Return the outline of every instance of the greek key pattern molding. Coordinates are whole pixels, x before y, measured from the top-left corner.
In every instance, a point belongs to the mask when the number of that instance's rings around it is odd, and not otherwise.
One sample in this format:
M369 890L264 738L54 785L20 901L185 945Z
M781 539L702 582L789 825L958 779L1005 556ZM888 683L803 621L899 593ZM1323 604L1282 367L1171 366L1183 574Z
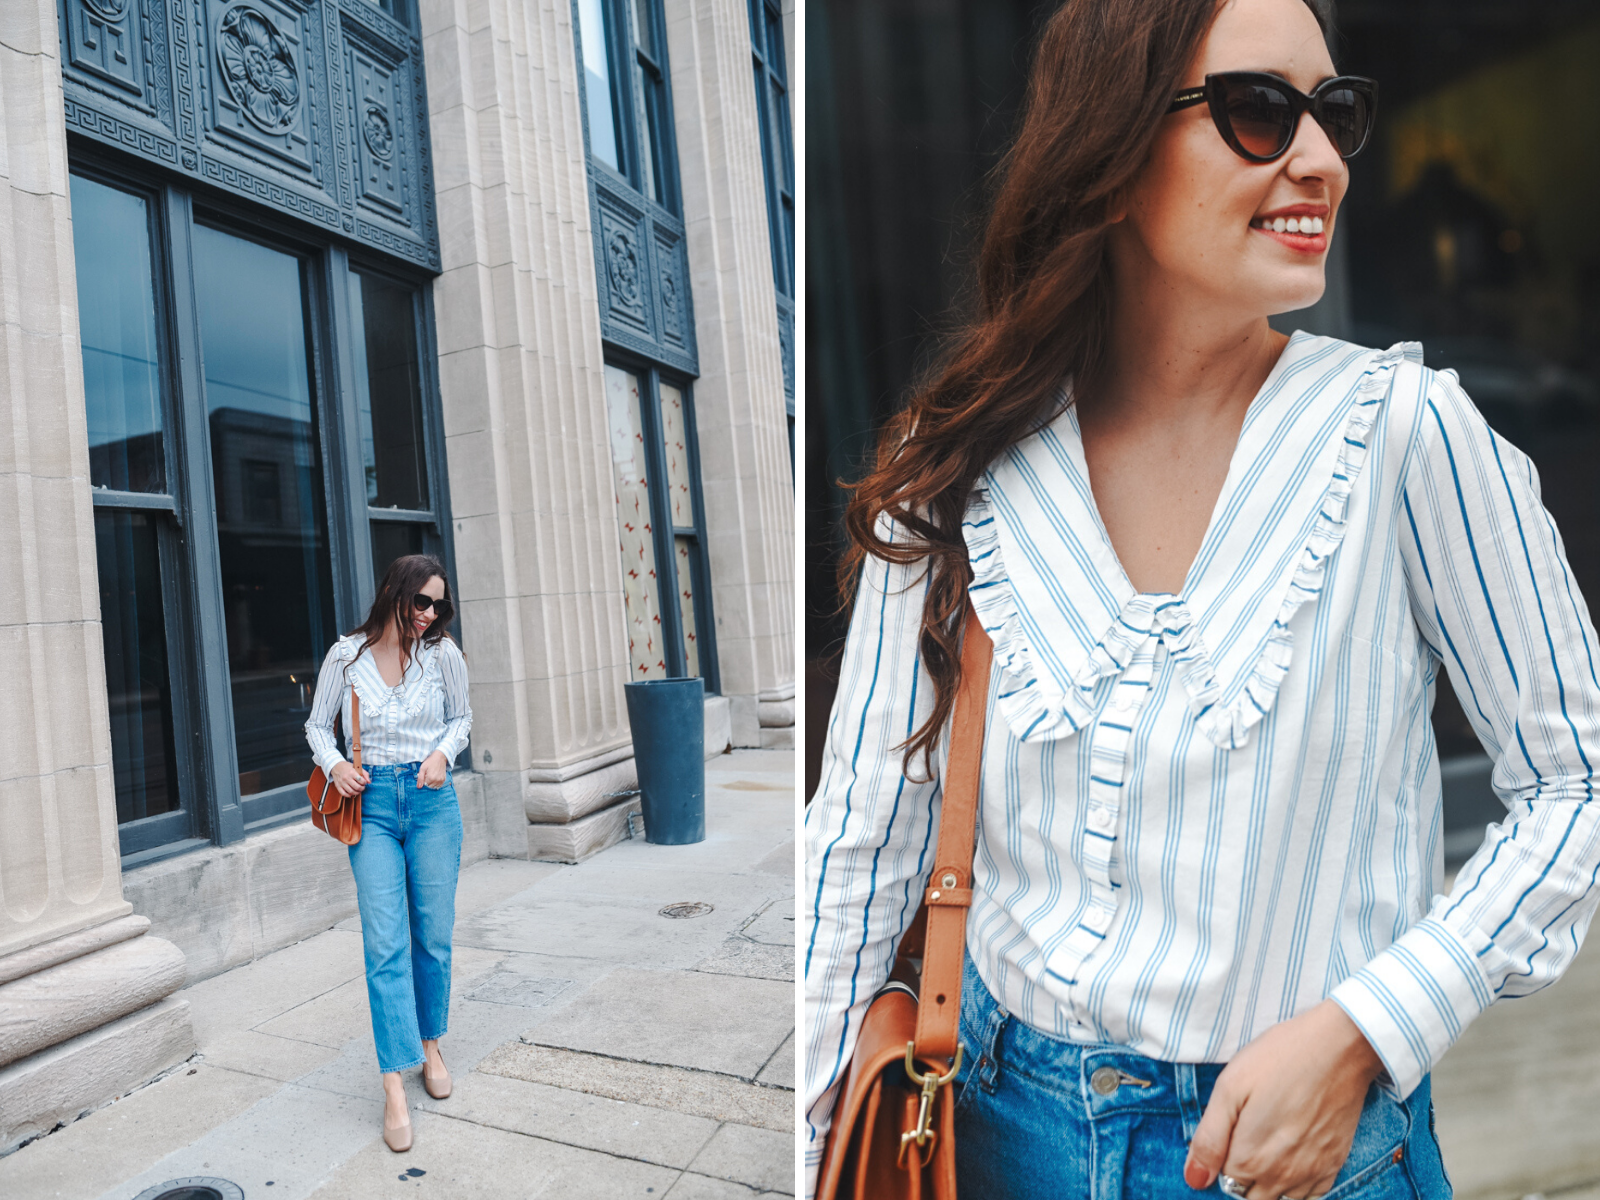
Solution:
M57 0L68 131L434 270L439 270L437 223L428 150L421 42L416 34L363 0Z

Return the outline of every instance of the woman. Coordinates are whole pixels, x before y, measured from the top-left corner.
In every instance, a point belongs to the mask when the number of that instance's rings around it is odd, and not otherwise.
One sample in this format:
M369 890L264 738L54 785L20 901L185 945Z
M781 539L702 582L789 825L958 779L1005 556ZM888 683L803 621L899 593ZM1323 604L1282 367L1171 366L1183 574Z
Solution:
M413 1135L400 1072L421 1065L425 1090L438 1100L449 1096L452 1083L437 1046L448 1025L452 935L463 826L451 777L451 764L466 744L471 722L465 659L445 629L454 611L443 565L430 554L398 557L384 574L365 622L333 645L324 661L306 733L315 758L342 796L362 798L362 836L348 851L358 895L373 1034L385 1093L384 1140L394 1152L410 1149ZM336 714L351 729L351 692L360 697L360 737L364 768L360 770L340 754L332 734Z
M1315 302L1353 156L1371 128L1371 81L1336 80L1319 17L1305 0L1069 0L1042 31L1020 133L1008 157L979 262L979 313L890 429L849 510L855 604L819 791L808 815L806 1125L808 1175L814 1179L843 1065L925 885L939 803L940 742L958 684L961 618L969 598L994 645L961 1020L965 1058L954 1088L958 1180L963 1197L1174 1196L1212 1187L1248 1198L1450 1195L1431 1124L1428 1071L1492 1000L1544 987L1569 963L1594 911L1600 828L1590 763L1600 762L1600 651L1527 457L1490 432L1451 374L1425 370L1415 343L1380 351L1269 327L1268 316ZM1442 897L1441 782L1429 717L1442 663L1495 763L1494 784L1510 811Z

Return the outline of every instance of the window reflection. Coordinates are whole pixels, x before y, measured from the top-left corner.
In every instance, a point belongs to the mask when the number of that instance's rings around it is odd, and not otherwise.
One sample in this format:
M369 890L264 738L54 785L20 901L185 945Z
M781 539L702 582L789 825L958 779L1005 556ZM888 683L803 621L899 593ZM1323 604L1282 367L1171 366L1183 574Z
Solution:
M355 274L352 301L356 326L364 330L357 382L363 459L369 505L420 510L430 508L425 462L420 370L413 290L370 275Z
M194 273L201 334L240 789L242 796L305 780L309 772L302 727L307 715L307 681L313 680L323 652L336 636L317 426L310 384L305 310L299 261L294 257L216 230L197 226L194 231Z
M402 556L427 552L424 527L418 524L383 521L372 521L371 526L371 539L375 582L382 579L384 573L393 561Z
M95 534L116 804L119 823L173 811L179 807L173 731L172 698L169 685L157 534L151 518L145 513L102 508L95 513Z
M622 138L618 122L619 112L614 101L603 0L578 0L577 13L579 19L589 127L589 149L592 154L615 169L622 170L619 148Z
M146 199L74 174L70 183L92 486L127 491L164 493L163 442L155 303Z

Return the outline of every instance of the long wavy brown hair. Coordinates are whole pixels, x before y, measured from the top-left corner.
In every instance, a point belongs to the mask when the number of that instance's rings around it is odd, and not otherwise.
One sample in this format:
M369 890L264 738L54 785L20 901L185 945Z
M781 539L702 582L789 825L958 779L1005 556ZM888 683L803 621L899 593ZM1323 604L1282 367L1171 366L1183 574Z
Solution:
M448 574L439 558L427 554L414 554L399 557L392 561L379 582L366 619L346 636L360 635L364 638L355 658L382 639L392 623L399 632L401 669L405 670L418 645L432 646L449 635L447 631L448 619L438 617L438 608L434 609L434 619L419 638L413 634L410 623L414 608L412 600L434 576L444 581L443 600L454 606Z
M906 565L926 560L931 573L922 618L919 651L935 697L931 714L903 745L906 774L919 753L930 773L935 748L952 710L960 676L959 637L971 574L960 524L977 480L1000 455L1058 415L1063 382L1087 391L1104 365L1110 322L1110 281L1105 242L1121 201L1147 160L1162 120L1223 0L1067 0L1043 27L1035 52L1018 134L997 169L998 182L977 260L974 315L954 332L901 411L888 421L879 436L875 467L855 486L844 517L849 544L840 566L841 595L854 597L866 556ZM1326 33L1326 23L1314 0L1305 1Z

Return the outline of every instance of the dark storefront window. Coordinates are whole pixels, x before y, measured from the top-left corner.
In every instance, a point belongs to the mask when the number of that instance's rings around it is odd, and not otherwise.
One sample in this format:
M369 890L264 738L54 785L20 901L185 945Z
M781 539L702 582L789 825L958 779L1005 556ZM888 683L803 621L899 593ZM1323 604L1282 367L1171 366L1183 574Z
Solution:
M408 553L438 552L437 517L431 497L423 366L420 356L422 305L418 289L368 272L351 272L350 298L354 327L362 331L354 355L363 469L369 513L375 579L397 558Z
M100 508L95 513L96 548L118 822L124 824L175 812L180 808L161 573L156 518L147 512Z
M329 644L363 615L376 576L400 553L448 553L442 466L437 453L437 397L428 355L428 307L423 286L261 227L242 214L207 208L198 220L190 195L98 158L73 168L72 198L112 757L123 853L136 861L299 815L311 764L303 733L318 668ZM348 363L349 392L339 383L341 355ZM350 300L342 311L325 280Z
M97 560L108 709L118 819L136 849L189 837L194 821L182 801L180 747L175 738L173 671L169 658L171 577L179 557L175 498L168 489L167 392L160 348L160 323L153 249L156 223L154 197L74 173L70 180Z
M194 275L210 439L220 571L225 613L239 792L244 797L303 781L308 773L299 680L314 677L325 649L337 636L319 440L308 358L306 306L300 258L200 225L194 229Z
M90 454L90 476L93 487L132 492L165 493L162 405L148 199L79 177L72 182L75 247L79 266L80 320Z

